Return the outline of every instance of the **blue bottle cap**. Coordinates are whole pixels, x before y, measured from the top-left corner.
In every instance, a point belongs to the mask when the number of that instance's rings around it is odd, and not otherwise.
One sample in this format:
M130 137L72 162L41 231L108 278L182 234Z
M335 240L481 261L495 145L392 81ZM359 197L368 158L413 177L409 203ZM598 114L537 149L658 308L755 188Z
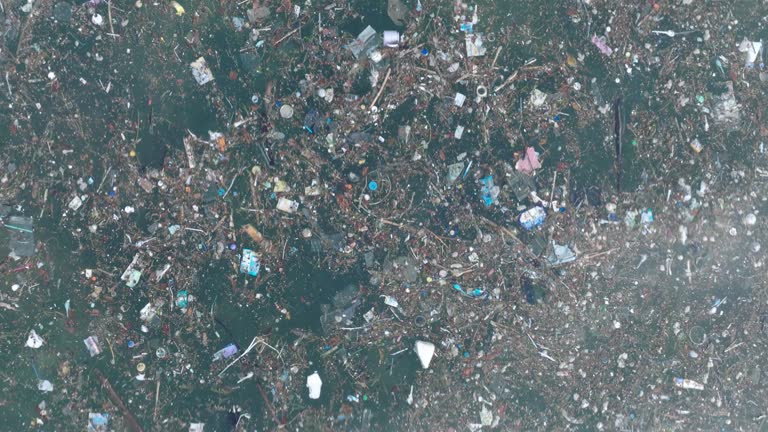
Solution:
M421 54L425 56L429 54L429 50L427 48L424 48L421 50Z
M368 188L372 191L376 191L378 187L378 186L377 182L372 180L368 184Z
M134 341L130 340L127 341L127 345L129 348L133 348L135 345Z

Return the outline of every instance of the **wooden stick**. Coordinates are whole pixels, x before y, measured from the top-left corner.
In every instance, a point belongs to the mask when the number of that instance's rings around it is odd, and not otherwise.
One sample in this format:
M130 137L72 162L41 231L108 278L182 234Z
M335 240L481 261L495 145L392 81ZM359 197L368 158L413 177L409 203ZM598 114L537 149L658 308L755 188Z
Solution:
M156 422L157 414L158 413L159 395L161 381L159 375L157 375L156 378L156 387L155 404L153 416L153 422Z
M113 403L122 411L125 418L125 421L129 427L134 432L145 432L136 419L126 406L107 379L100 370L94 369L95 373L103 386L107 391Z
M117 36L114 32L112 20L111 9L111 0L109 0L107 1L108 9L108 18L110 30L110 34L116 36Z
M263 400L264 401L273 417L273 419L278 427L280 427L280 423L277 417L276 412L273 406L269 401L263 389L259 383L257 383L257 386L260 394Z
M598 253L593 254L583 257L582 260L586 260L594 258L605 255L606 254L611 253L617 250L616 248Z
M502 46L498 47L491 66L491 69L494 69L496 63L500 53Z
M499 91L505 87L513 80L517 77L518 73L517 69L512 75L505 80L505 82L498 86L494 89L494 93Z
M415 235L418 234L419 230L413 227L400 223L394 222L382 217L381 222L387 225L394 226L398 228L409 232ZM427 228L422 228L428 233L433 235L443 246L447 246L441 237L436 234Z
M549 203L552 208L555 209L553 202L553 198L556 185L557 176L558 172L556 171L555 170L553 181L550 197Z
M281 38L275 42L274 41L273 46L276 46L289 37L294 34L300 29L298 28L295 29L285 35Z
M507 228L499 225L496 223L488 219L483 216L479 216L479 219L489 225L511 238L515 240L519 243L524 244L516 235L516 234Z
M374 108L384 89L387 83L391 73L391 68L388 68L387 73L379 90L379 91L371 104L371 110Z

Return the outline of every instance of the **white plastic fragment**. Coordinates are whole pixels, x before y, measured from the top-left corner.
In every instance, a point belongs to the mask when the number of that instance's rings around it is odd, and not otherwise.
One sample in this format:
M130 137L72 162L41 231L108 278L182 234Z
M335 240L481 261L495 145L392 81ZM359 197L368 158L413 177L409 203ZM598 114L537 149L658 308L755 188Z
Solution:
M204 57L200 57L190 64L192 71L193 76L199 85L203 85L213 80L213 76L212 72L208 66Z
M39 380L38 383L38 389L44 392L52 392L54 388L52 383L50 381L46 380Z
M418 357L421 363L423 369L428 369L435 350L435 345L430 342L420 341L416 341L415 346L415 350Z
M295 213L299 207L299 203L289 199L281 197L278 202L276 208L281 211L287 213Z
M83 201L79 196L75 196L68 204L68 208L72 210L72 211L76 211L82 206L83 202Z
M466 97L464 94L460 93L457 92L454 99L454 104L458 107L462 107L466 99Z
M389 306L397 308L398 306L399 308L399 304L398 302L394 297L386 295L384 295L380 296L384 298L384 303Z
M762 42L750 41L744 38L737 49L744 54L745 64L747 67L754 66L754 64L757 59L759 54L762 49Z
M400 36L399 32L391 30L383 31L383 45L387 47L397 47L400 42Z
M676 377L674 380L675 386L680 388L694 390L704 390L704 385L698 382L693 380L680 378Z
M36 330L30 330L27 341L26 340L25 346L36 349L41 347L43 345L44 341L35 331Z
M493 422L494 417L492 412L489 410L485 404L483 404L481 408L480 417L480 419L482 426L491 426Z
M294 112L293 108L289 105L282 105L280 108L279 112L281 117L285 119L289 119L293 116Z
M322 384L322 380L316 370L313 374L307 377L306 385L309 390L309 399L319 399L321 392Z

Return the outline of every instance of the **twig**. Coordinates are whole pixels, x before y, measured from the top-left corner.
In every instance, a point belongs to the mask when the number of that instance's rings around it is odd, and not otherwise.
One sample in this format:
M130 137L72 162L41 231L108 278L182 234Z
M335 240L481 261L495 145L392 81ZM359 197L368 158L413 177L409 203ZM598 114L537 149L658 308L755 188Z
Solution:
M227 366L217 375L221 376L230 367L236 363L244 356L248 354L256 345L259 338L258 336L254 337L252 341L244 352L234 360Z
M97 189L97 193L100 192L101 188L103 185L108 176L111 171L112 167L110 166L104 176Z
M249 345L247 349L239 356L223 369L218 375L220 376L230 367L239 361L243 357L248 354L251 350L259 344L263 344L277 353L278 357L282 362L281 352L274 347L265 342L260 336L256 336Z
M386 86L386 85L391 73L391 68L388 68L387 73L379 90L379 91L370 106L371 110L374 108L383 91Z
M297 32L300 28L296 28L285 35L281 38L277 40L277 41L273 43L273 46L276 46L289 37Z
M113 277L116 276L114 273L111 273L106 271L102 269L96 268L95 270L102 273L106 274Z
M365 326L361 326L357 327L341 327L340 329L342 330L349 331L365 329L367 327Z
M13 311L14 311L18 310L13 306L5 302L0 302L0 308L2 308Z
M223 196L224 199L228 194L237 178L242 172L245 169L240 169L242 170L238 171L232 180L229 186L225 192Z
M108 338L107 341L110 351L112 359L111 360L111 364L115 364L115 358L113 349L111 341Z
M5 80L8 88L9 98L11 99L13 98L12 91L9 81L9 73L10 72L6 71L5 76Z

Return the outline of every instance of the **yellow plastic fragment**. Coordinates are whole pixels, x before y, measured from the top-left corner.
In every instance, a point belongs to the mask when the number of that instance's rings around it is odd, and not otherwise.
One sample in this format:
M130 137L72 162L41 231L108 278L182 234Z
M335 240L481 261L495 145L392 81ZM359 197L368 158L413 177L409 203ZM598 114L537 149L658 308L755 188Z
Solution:
M180 16L184 14L186 12L185 11L184 7L180 5L177 1L171 1L170 3L173 8L175 9L177 16Z

